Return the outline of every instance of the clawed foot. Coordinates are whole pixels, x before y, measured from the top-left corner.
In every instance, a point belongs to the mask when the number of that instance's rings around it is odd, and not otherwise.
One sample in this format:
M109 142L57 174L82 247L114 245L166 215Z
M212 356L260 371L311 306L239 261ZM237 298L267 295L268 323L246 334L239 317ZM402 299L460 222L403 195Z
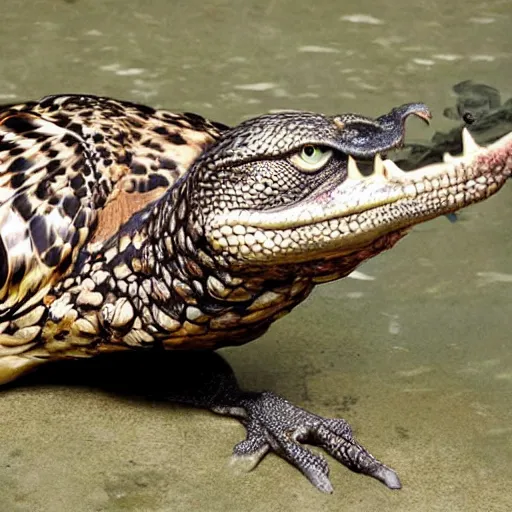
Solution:
M329 478L329 468L326 460L321 456L304 447L302 443L318 446L351 470L371 476L381 481L391 489L400 489L401 485L398 477L394 471L377 460L353 438L351 428L344 420L324 418L308 412L272 393L247 393L240 396L235 406L213 406L214 411L223 414L227 414L238 417L247 429L247 438L234 447L234 459L243 463L250 469L254 468L269 451L273 451L293 465L303 473L315 487L324 492L331 493L333 488Z
M333 489L329 479L329 468L325 458L307 448L306 444L317 446L351 470L374 477L392 489L398 489L402 486L395 472L374 458L353 437L351 428L344 420L325 418L311 413L270 392L258 393L242 391L231 368L221 356L215 353L203 352L195 353L175 352L171 354L129 354L103 358L105 369L93 373L106 376L108 381L102 385L108 389L116 389L120 386L124 393L132 389L134 393L142 393L154 400L160 398L211 410L218 413L236 417L243 423L247 431L247 437L234 448L234 460L248 469L254 468L268 452L272 451L289 462L303 473L315 487L324 492L330 493ZM88 361L84 373L85 382L90 383L92 361ZM74 361L73 376L75 376L78 363ZM123 364L118 363L122 356Z
M154 400L167 400L208 409L221 414L237 417L244 425L247 431L247 437L234 448L234 460L250 469L254 468L268 452L272 451L289 462L303 473L315 487L324 492L330 493L333 489L329 479L329 467L324 457L308 449L304 444L314 445L322 449L351 470L374 477L392 489L398 489L402 486L395 472L377 460L353 439L351 427L343 419L329 419L311 413L270 392L254 393L241 390L230 366L216 353L202 352L198 353L176 352L171 354L147 353L116 354L81 363L76 361L71 365L62 364L60 373L53 367L44 378L45 368L37 375L45 382L73 382L91 385L91 375L95 375L96 383L104 389L129 394L142 394Z

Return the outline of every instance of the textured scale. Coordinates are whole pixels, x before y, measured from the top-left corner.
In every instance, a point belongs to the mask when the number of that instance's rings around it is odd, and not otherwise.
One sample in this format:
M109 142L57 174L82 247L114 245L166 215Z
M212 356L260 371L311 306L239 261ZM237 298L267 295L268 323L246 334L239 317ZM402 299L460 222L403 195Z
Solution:
M393 246L413 224L458 209L497 191L510 174L508 159L510 149L507 140L480 155L466 136L465 143L471 154L426 172L420 169L407 176L376 157L373 176L362 177L352 157L371 158L403 143L405 120L413 114L428 122L430 111L421 103L404 104L375 119L355 114L328 116L307 112L268 114L246 121L231 129L193 114L176 114L135 104L91 96L63 95L0 108L0 384L10 381L36 365L54 359L92 356L105 352L133 349L211 349L250 342L303 301L317 284L344 277L365 260ZM315 170L301 163L303 149L314 144L325 157Z
M178 115L125 102L91 96L62 96L45 97L41 102L4 107L0 112L0 322L24 314L45 295L52 286L74 267L81 249L100 250L102 243L116 233L131 215L159 197L185 172L207 145L214 141L224 126L215 125L194 114Z
M512 174L512 133L486 148L478 147L467 130L462 133L463 156L446 155L443 162L406 173L380 154L403 144L405 120L413 114L428 122L431 113L423 103L404 104L375 119L355 114L328 116L306 112L271 114L248 120L231 129L193 114L177 114L110 99L87 96L60 95L25 104L0 107L0 384L7 383L48 360L84 357L127 349L211 349L245 343L263 334L270 325L303 301L317 284L343 278L364 261L393 246L413 225L476 203L497 192ZM372 476L394 490L402 486L396 473L376 459L354 439L350 427L344 420L318 417L271 393L246 393L239 389L231 374L216 365L201 366L202 356L194 352L192 370L175 374L187 392L177 390L177 399L240 418L247 430L247 438L236 446L234 456L254 465L271 450L298 468L320 491L332 492L326 460L304 447L303 443L316 444L348 468ZM375 158L371 175L361 175L354 158Z

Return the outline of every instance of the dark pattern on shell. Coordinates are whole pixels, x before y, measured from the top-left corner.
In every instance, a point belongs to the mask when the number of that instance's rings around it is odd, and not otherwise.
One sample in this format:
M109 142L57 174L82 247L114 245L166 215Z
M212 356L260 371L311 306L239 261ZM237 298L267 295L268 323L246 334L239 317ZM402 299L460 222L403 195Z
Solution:
M147 197L146 204L162 194L185 173L198 156L218 135L223 126L213 124L199 116L175 114L132 103L85 95L46 96L41 101L3 107L0 111L0 249L0 321L13 318L38 304L45 293L81 259L79 253L94 236L97 223L110 224L103 232L114 234L127 219L120 215L118 219L111 215L106 221L99 216L102 209L116 203L119 193L138 194L135 206L125 207L126 217L145 206L143 197ZM97 239L94 248L99 251Z

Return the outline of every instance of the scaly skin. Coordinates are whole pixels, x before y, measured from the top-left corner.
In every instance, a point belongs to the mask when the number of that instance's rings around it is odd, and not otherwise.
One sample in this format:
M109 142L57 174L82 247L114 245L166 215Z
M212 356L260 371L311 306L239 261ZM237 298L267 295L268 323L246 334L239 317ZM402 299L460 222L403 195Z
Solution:
M326 260L323 255L285 257L283 266L261 268L259 261L246 263L248 252L268 254L266 246L242 247L240 259L222 246L227 239L214 239L230 226L215 228L223 217L243 209L246 213L295 208L319 191L344 182L347 174L347 153L366 158L402 143L406 118L413 113L428 121L430 114L424 104L406 104L375 120L350 113L330 117L304 112L261 116L230 130L191 114L179 115L95 97L55 96L33 103L8 107L0 119L3 134L2 197L0 223L3 232L0 251L7 256L0 272L0 355L11 356L0 358L0 378L7 382L36 363L64 357L80 357L122 349L157 346L202 349L247 342L263 333L271 323L306 298L317 280L333 279L349 273L357 264L393 243L400 234L372 240L361 250ZM294 160L305 145L328 148L332 154L316 169L304 169ZM299 232L299 226L287 231L291 249L296 246L293 231ZM265 234L249 227L248 242ZM165 189L175 179L175 186Z
M208 349L244 343L258 337L274 322L306 298L316 284L344 277L365 260L393 246L414 225L483 200L498 191L512 173L512 133L486 148L479 148L464 131L464 155L406 174L378 155L403 143L405 119L412 113L427 121L431 116L424 104L406 104L375 120L349 113L331 117L301 111L261 116L231 129L190 114L178 115L103 98L59 96L7 108L0 115L0 305L0 383L12 380L37 365L55 359L85 357L129 348ZM203 391L190 394L188 402L240 417L248 430L248 439L237 447L236 454L258 460L271 449L299 468L319 489L330 492L327 463L301 446L298 441L315 442L349 468L373 476L392 488L401 487L397 475L370 455L353 439L350 428L343 420L319 418L274 395L243 393L226 377L214 397ZM362 177L353 158L375 158L373 175Z

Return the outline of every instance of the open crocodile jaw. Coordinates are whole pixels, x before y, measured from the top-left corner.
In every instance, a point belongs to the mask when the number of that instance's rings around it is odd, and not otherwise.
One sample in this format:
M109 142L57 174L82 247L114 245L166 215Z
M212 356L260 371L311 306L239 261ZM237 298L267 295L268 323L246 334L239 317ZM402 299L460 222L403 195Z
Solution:
M474 141L468 131L463 130L463 156L456 157L446 154L443 162L424 167L405 173L390 160L375 159L373 174L367 177L361 175L354 160L349 157L347 179L330 190L318 192L293 206L267 212L239 210L214 218L210 236L213 247L236 259L261 264L272 264L310 261L318 258L342 256L366 246L383 236L406 229L414 225L457 210L482 200L496 193L512 174L512 133L505 136L488 147L480 147Z

